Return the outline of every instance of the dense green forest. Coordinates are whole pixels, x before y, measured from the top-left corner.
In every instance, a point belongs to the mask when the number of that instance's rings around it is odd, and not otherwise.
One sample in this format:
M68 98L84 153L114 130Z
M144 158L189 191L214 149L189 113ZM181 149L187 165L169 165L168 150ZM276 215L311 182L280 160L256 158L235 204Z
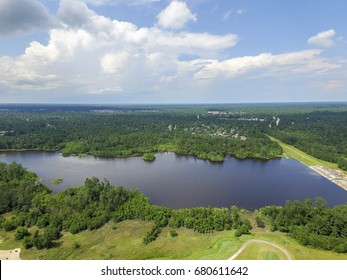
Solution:
M47 187L39 183L39 178L33 173L28 171L20 165L15 163L9 164L0 163L0 214L11 213L5 217L0 215L0 225L5 231L14 231L14 238L22 241L25 248L35 247L39 249L59 246L57 242L63 231L68 231L74 234L84 230L94 230L103 226L106 222L113 221L115 228L117 222L129 219L139 219L153 222L153 227L143 238L144 245L154 241L160 233L162 228L168 226L172 228L171 235L176 236L175 228L184 227L203 233L235 229L235 235L249 234L252 229L251 223L244 213L248 212L235 206L229 208L196 208L175 210L165 207L150 204L149 200L137 190L127 190L122 187L112 187L107 180L101 181L96 178L86 179L84 186L68 189L60 193L53 195ZM347 253L347 204L336 206L330 209L322 198L318 198L314 201L308 200L303 203L299 201L288 201L285 206L267 206L253 212L258 227L268 226L272 230L287 232L302 244L325 250L330 250L342 253ZM28 229L34 225L38 228L32 235Z
M281 119L280 125L272 128L268 133L272 136L305 152L317 158L330 162L337 163L341 169L347 170L347 112L338 112L324 111L322 112L300 113L292 113L284 115Z
M250 158L271 159L282 155L281 147L269 139L268 134L317 158L338 164L340 168L347 170L347 105L343 103L337 104L317 104L308 104L199 105L105 106L88 106L66 105L57 106L41 105L0 105L0 151L25 149L48 150L60 150L65 156L74 155L92 154L96 156L119 157L126 157L134 155L143 156L144 160L155 160L155 152L170 151L180 154L192 155L213 161L223 161L226 154L241 158Z
M81 111L33 110L11 111L1 111L0 131L4 132L0 139L0 150L38 149L43 150L61 150L64 155L79 155L89 153L96 156L125 157L133 155L147 155L143 158L153 160L153 153L163 151L171 151L180 154L194 155L200 158L216 161L223 161L226 155L233 155L239 158L251 157L265 159L269 159L280 156L282 152L281 147L272 141L254 125L250 126L243 122L223 120L202 112L193 112L189 109L174 110L161 108L136 110L102 109L97 110L89 108Z

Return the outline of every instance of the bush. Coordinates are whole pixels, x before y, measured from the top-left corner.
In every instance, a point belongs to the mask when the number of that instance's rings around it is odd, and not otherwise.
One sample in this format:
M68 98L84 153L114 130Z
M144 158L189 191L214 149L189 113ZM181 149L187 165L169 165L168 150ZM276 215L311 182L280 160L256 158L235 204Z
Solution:
M22 240L25 236L29 236L30 234L26 228L22 227L18 227L15 233L15 235L14 235L16 240Z
M33 246L34 246L38 249L40 249L38 250L45 248L43 239L41 235L39 235L39 231L37 230L34 234L32 241L33 239Z
M7 221L3 222L3 227L5 231L11 231L17 228L17 226L15 222L11 220L5 220Z
M30 236L25 236L23 240L23 245L25 249L29 249L33 247L33 238Z
M173 238L178 236L178 234L175 230L171 229L169 232L171 237L173 237Z
M146 236L143 239L143 243L146 245L151 242L155 240L156 240L156 239L160 233L161 231L161 226L159 224L155 224L153 228L152 227L151 231L147 232Z
M347 253L347 243L345 242L346 243L342 243L335 247L334 250L335 252L340 253Z
M263 221L258 215L255 220L256 220L257 227L262 228L264 228L265 227L265 223Z
M157 158L156 157L154 153L146 153L143 155L143 159L146 161L153 161Z
M80 244L76 241L73 241L72 246L75 250L76 249L80 248Z
M235 236L238 237L239 237L244 234L250 234L250 233L249 229L247 225L244 224L239 227L237 229L235 233Z

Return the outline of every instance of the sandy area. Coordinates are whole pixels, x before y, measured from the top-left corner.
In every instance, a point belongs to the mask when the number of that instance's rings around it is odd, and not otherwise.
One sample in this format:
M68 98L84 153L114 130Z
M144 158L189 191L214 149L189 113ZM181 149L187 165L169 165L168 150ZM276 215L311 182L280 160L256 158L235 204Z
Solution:
M17 249L9 250L0 250L0 260L20 260L20 248L15 248Z
M329 168L321 166L309 166L311 169L328 179L332 182L339 186L347 191L347 175L343 172L340 170Z

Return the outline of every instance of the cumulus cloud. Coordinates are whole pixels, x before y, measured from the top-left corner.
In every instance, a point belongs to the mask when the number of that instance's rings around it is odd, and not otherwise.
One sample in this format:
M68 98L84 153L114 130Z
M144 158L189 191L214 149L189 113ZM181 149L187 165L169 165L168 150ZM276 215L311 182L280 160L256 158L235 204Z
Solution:
M192 13L185 2L177 1L175 0L170 3L166 8L159 13L157 17L158 19L158 25L163 28L166 29L180 29L184 28L186 24L190 21L196 22L197 18L196 14L192 14Z
M45 29L50 28L56 24L54 20L50 15L46 9L43 4L36 0L0 0L0 35L8 35L20 33L24 33L29 32L35 29Z
M13 58L7 57L0 57L0 78L1 84L14 89L34 89L36 84L37 89L48 89L68 87L94 95L108 94L112 91L119 93L125 91L135 92L157 88L157 84L164 83L174 79L180 67L178 57L182 54L193 54L202 57L216 57L237 43L237 36L233 34L221 36L203 33L178 32L163 30L156 27L148 28L140 28L131 23L114 20L98 15L82 1L72 1L62 0L59 7L58 16L63 25L49 31L49 40L46 45L35 41L30 44L22 55Z
M314 44L321 47L326 48L328 48L334 46L335 44L334 38L336 34L335 30L331 29L326 31L321 32L316 35L309 38L308 41L309 44Z
M62 22L66 24L70 27L82 27L90 23L90 18L95 15L95 13L87 7L87 6L84 2L77 0L61 0L60 2L58 11L57 16Z
M253 77L256 70L266 75L297 73L321 74L339 68L339 64L322 58L323 50L311 50L278 54L264 53L257 55L225 59L231 48L237 44L238 36L234 34L216 35L205 33L198 33L155 27L139 27L129 22L118 21L99 15L88 7L84 1L75 1L61 0L58 17L63 24L49 31L48 43L31 42L22 55L14 57L0 56L0 86L14 91L32 92L43 89L48 96L50 92L56 99L56 92L82 97L87 94L99 98L103 95L137 94L189 87L199 87L200 82L213 81L220 77L228 81L236 81L239 76ZM189 58L183 60L182 56Z
M228 78L232 78L257 69L266 69L268 75L272 75L281 71L287 72L298 73L310 72L317 73L322 73L342 67L340 65L328 62L323 60L318 57L322 51L320 50L305 50L307 51L293 52L275 55L268 53L263 53L256 56L247 56L228 59L223 61L213 60L201 61L205 64L203 68L195 74L195 77L199 79L211 79L222 76Z
M101 67L104 73L111 74L119 72L117 71L122 71L129 56L127 52L120 52L118 53L112 53L106 54L102 57L100 61Z

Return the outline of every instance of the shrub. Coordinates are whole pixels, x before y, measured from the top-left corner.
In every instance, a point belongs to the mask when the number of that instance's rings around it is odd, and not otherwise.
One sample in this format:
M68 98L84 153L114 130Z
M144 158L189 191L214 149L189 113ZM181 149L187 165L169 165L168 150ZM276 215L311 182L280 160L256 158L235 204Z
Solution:
M171 237L173 237L173 238L178 236L178 234L175 230L171 229L169 232Z

